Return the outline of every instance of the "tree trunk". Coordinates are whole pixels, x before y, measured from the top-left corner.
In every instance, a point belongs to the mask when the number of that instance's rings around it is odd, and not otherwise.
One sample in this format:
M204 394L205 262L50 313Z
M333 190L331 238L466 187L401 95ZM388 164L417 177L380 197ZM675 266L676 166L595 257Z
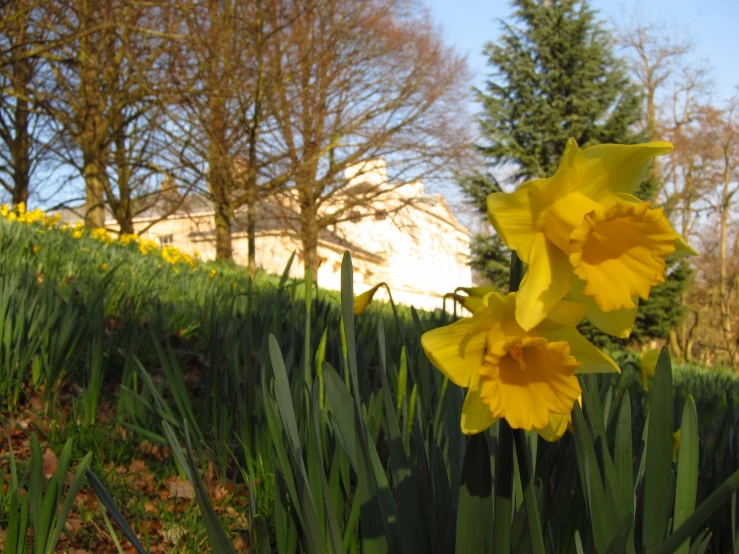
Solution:
M248 271L249 275L254 276L256 269L256 189L248 182L247 197L247 218L246 223L247 231L248 253Z
M28 200L31 166L31 141L29 125L30 110L28 100L17 95L15 101L14 128L15 136L12 141L11 154L13 166L13 183L12 200L14 206L22 203L27 204ZM19 62L20 66L18 78L23 96L27 97L27 85L30 80L30 62Z
M221 204L215 206L215 212L214 216L215 220L216 236L216 259L232 259L233 253L232 248L231 223L230 210Z
M304 265L305 270L311 269L312 275L316 278L320 262L318 252L318 233L319 231L315 212L309 207L301 208L301 240L303 249Z
M727 277L727 238L728 220L731 203L730 185L731 181L730 160L729 148L727 144L724 151L724 183L720 216L720 257L719 280L719 301L721 320L721 330L728 357L733 370L737 373L737 342L732 328L731 315L731 290Z
M86 192L85 203L85 226L92 228L102 228L105 224L105 207L103 178L105 178L104 172L99 163L90 157L85 155L83 171Z

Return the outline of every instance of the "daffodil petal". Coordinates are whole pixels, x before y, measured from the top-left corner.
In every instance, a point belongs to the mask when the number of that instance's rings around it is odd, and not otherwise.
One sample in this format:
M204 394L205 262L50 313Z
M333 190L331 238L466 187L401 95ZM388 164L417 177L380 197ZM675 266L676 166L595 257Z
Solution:
M552 323L569 327L576 327L586 315L586 307L584 303L565 300L561 300L554 307L547 316L546 320Z
M483 402L480 396L480 390L479 386L480 382L479 376L475 376L470 383L462 410L461 421L461 427L464 434L470 435L482 432L487 429L496 421L490 409L489 405Z
M370 289L354 297L354 305L353 310L355 315L361 315L367 308L372 301L374 296L379 288L385 284L381 283L376 285Z
M620 368L613 359L592 344L574 328L564 327L540 332L541 335L551 342L562 341L566 341L570 347L570 354L581 364L575 372L577 374L600 373L620 373Z
M528 186L524 184L512 193L493 193L488 196L487 203L489 219L498 234L510 249L515 250L524 262L529 263L531 247L535 237L543 231L540 216L545 207L531 195Z
M583 151L578 146L574 138L570 138L567 143L563 154L555 174L549 178L537 179L524 184L530 186L532 194L541 202L550 204L568 194L577 188L577 184L582 181L582 173L584 168Z
M690 246L682 236L678 235L678 237L673 244L675 248L674 256L680 258L698 255L698 252ZM624 193L621 193L610 196L600 202L607 207L620 200L634 204L639 204L643 202L641 199L631 194Z
M473 313L483 306L483 300L486 295L492 292L497 292L496 288L488 286L481 286L477 287L458 287L455 291L455 298L461 303L464 308ZM469 296L462 296L456 293L456 291L460 291L464 292Z
M679 258L698 255L697 251L688 245L687 241L683 237L679 236L674 243L675 251L675 256Z
M537 434L545 440L549 442L555 442L561 438L565 433L571 420L571 416L551 413L549 416L549 422L547 426L540 429L536 429Z
M572 268L567 255L542 235L538 235L531 250L531 262L525 274L516 297L516 319L518 323L524 330L529 331L545 319L558 303L569 291L572 285Z
M425 352L433 364L456 385L463 387L469 387L470 379L477 373L485 353L486 332L480 330L476 318L466 318L449 325L429 331L423 334L421 341Z
M622 308L635 308L634 296L647 300L651 287L664 283L665 257L675 251L673 243L678 237L661 209L650 209L646 202L637 205L626 202L618 202L603 210L596 210L586 215L581 226L573 231L569 241L570 251L569 260L576 275L586 282L585 294L591 296L606 312Z
M570 410L573 402L582 392L577 377L573 375L579 364L570 353L569 345L565 342L548 342L543 336L505 337L493 343L489 342L485 363L480 370L480 392L482 400L489 405L494 418L505 418L512 428L529 430L547 427L550 413L565 413ZM514 351L518 351L517 355L510 355Z
M593 298L584 294L584 283L579 279L575 279L571 292L567 295L567 299L584 304L586 309L585 318L598 329L609 335L621 338L628 338L633 328L637 314L638 308L629 309L624 308L607 312L603 311L595 302Z
M672 146L669 142L656 141L648 143L633 145L604 144L588 147L582 150L584 161L582 180L578 191L597 201L601 200L609 194L620 193L633 193L642 182L649 168L649 163L653 157L664 155L672 151Z

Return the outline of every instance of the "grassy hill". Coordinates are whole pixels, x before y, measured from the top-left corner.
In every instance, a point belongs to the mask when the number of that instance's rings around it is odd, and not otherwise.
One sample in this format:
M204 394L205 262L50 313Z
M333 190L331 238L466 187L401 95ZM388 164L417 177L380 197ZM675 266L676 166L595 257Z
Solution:
M244 268L225 262L205 262L170 248L160 249L149 241L59 226L45 215L11 214L6 210L0 218L0 423L8 432L14 458L23 469L37 446L50 475L64 459L60 454L69 440L72 465L88 461L150 552L192 552L202 550L209 532L182 462L176 463L165 422L181 440L187 430L193 441L193 461L204 477L204 487L237 550L308 552L306 494L321 509L327 497L333 506L342 544L348 553L360 550L360 521L369 526L361 499L362 470L393 487L401 510L397 456L406 459L420 497L424 528L441 543L455 509L466 439L458 429L463 390L446 381L431 365L419 345L423 330L449 322L451 314L399 309L397 320L388 304L376 303L354 320L352 336L345 335L340 293L309 286L304 281L260 273L250 278ZM733 375L709 373L693 367L674 368L675 423L689 394L697 405L701 442L699 503L739 465L736 443L739 383ZM571 435L556 443L538 443L535 476L543 482L541 510L557 552L569 552L574 528L588 541L587 515L581 503L573 502L571 510L562 510L556 498L581 499ZM127 545L88 487L83 487L72 507L61 545L96 552L118 552L113 535ZM616 416L627 394L630 399L634 455L639 454L649 398L638 381L633 357L623 356L623 373L597 382L607 408L603 416L609 436L614 436ZM379 464L370 470L356 465L346 440L356 440L350 408L335 401L349 390L359 403L368 440ZM13 483L8 445L1 445L0 460L5 485L0 496L0 528L6 527L13 508ZM731 542L732 511L726 505L710 520L714 552L725 552Z

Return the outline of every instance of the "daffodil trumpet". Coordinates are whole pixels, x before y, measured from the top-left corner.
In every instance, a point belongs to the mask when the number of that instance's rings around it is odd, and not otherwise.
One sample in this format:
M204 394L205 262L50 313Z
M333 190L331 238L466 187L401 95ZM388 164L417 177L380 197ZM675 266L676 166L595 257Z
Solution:
M471 317L460 320L450 325L429 331L422 336L422 345L431 362L455 384L468 389L461 417L461 426L464 433L475 434L487 430L497 419L505 419L513 429L535 430L545 439L551 441L559 439L567 428L567 419L576 400L582 394L577 373L619 372L619 368L613 360L590 343L575 328L584 315L584 305L567 301L560 302L540 324L528 331L518 324L515 317L517 293L503 294L492 292L484 296L481 307Z
M629 337L636 315L638 299L648 299L651 288L663 282L667 256L671 254L696 254L672 228L661 208L654 209L633 195L645 174L653 157L668 154L673 146L665 141L636 145L620 145L606 144L580 149L574 139L570 139L557 171L552 177L525 182L514 193L493 193L488 198L488 216L496 231L504 241L528 266L517 296L516 319L524 330L534 329L563 298L583 303L586 307L586 317L597 327L610 335Z

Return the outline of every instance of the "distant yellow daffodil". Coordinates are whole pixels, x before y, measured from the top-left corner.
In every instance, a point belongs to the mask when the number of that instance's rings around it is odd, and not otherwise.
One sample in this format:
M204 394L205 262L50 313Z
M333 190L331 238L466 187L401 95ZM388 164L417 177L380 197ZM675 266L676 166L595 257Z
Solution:
M679 429L672 434L672 444L673 448L672 455L672 462L676 464L680 448L681 433L681 429Z
M102 263L100 267L101 271L106 271L108 268L109 267L107 263Z
M80 239L83 235L82 231L76 230L78 231L74 231L72 235L74 239Z
M554 415L569 416L575 400L582 394L576 373L619 372L618 367L613 360L586 340L575 328L584 315L584 305L567 301L561 301L537 327L524 330L515 320L516 292L505 295L492 291L483 298L483 305L473 316L425 333L422 337L422 345L429 358L439 370L457 385L468 388L461 419L461 428L466 435L482 432L500 418L505 418L511 427L541 432L545 439L554 440L555 435L563 433L561 421L553 421L550 429L550 418Z
M122 233L118 239L119 244L124 245L128 245L137 242L139 238L137 234Z
M209 274L209 278L212 279L216 277L217 273L216 269L211 269L210 273Z
M361 315L367 308L372 301L374 296L381 286L385 286L385 283L379 283L373 287L363 293L354 297L354 305L353 310L355 315Z
M38 245L34 245L32 248L34 254L37 254L40 250L40 246Z
M112 243L114 240L112 236L108 232L105 228L95 228L91 233L91 237L102 242L107 243Z
M661 349L654 349L646 352L641 356L639 364L639 379L645 391L649 391L649 379L654 377Z
M661 209L653 209L632 194L642 181L652 157L669 153L673 146L666 142L654 142L638 145L622 145L606 144L580 149L574 139L570 139L557 171L552 177L526 182L513 193L493 193L488 198L488 214L493 226L504 241L529 266L518 292L516 319L525 330L533 329L564 296L586 304L586 317L596 326L608 334L626 338L630 334L636 315L638 297L647 300L651 287L664 282L665 257L675 251L685 254L695 253L673 229Z

